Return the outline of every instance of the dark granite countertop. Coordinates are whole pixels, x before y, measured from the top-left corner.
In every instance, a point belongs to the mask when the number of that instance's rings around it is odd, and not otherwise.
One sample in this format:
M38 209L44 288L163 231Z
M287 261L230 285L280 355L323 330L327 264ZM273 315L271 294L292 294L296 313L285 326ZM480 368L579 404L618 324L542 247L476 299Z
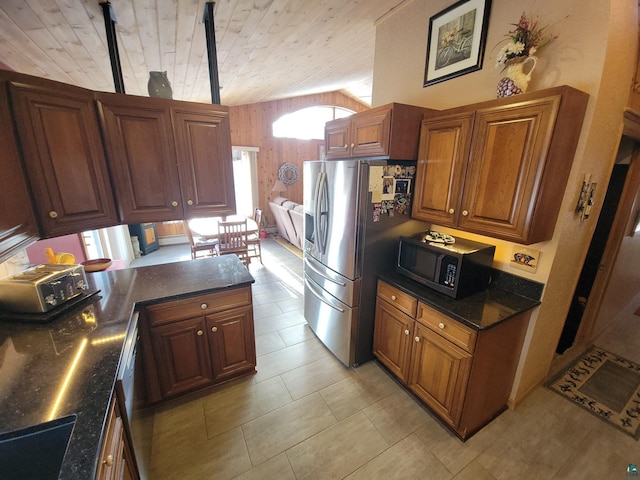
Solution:
M177 298L250 284L255 280L235 255L227 255L161 265L86 274L91 288L100 290L97 294L86 299L60 316L47 323L39 324L20 321L20 314L8 317L0 323L0 434L42 423L50 419L76 414L77 419L60 474L60 479L94 479L108 405L112 396L125 337L136 305Z
M449 297L395 272L379 273L379 278L441 312L476 330L483 330L531 309L539 305L543 286L542 284L497 271L492 274L493 281L486 290L460 299L454 299Z

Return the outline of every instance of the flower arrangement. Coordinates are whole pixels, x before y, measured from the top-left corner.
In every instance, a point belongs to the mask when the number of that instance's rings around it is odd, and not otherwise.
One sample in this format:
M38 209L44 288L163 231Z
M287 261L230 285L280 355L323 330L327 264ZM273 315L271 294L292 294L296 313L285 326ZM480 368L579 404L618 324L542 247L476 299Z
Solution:
M534 54L543 47L557 37L548 34L548 26L540 26L537 19L532 19L523 12L517 24L512 24L515 28L505 36L509 38L509 42L503 46L498 55L496 66L504 68L510 61L521 61Z

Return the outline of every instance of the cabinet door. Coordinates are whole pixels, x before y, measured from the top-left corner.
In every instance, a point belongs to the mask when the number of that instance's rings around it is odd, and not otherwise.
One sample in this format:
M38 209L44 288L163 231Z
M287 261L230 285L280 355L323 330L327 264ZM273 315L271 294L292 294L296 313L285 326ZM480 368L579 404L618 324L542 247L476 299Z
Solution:
M10 82L10 91L20 143L41 227L45 236L50 237L111 226L118 223L92 92L79 88L61 84L55 88L44 85L34 85L18 82Z
M456 226L458 221L463 184L470 148L473 117L473 112L423 121L421 130L416 179L416 187L412 211L412 217L419 220L428 221L447 226Z
M252 307L250 305L211 315L206 317L213 371L213 377L216 382L224 381L244 373L254 372L256 363Z
M410 379L408 385L412 391L445 421L455 427L459 424L465 394L470 372L472 356L434 332L416 322L413 344Z
M187 106L172 107L172 112L182 198L186 218L197 216L215 216L235 214L235 199L229 117L225 107L215 106L199 107L191 104Z
M465 181L462 203L462 214L459 220L459 228L473 232L499 236L504 239L526 244L528 228L534 212L559 105L560 97L554 96L530 102L518 103L514 105L477 110L469 166Z
M406 384L408 380L410 353L413 338L414 320L391 305L378 297L376 305L373 346L373 353L395 376Z
M119 214L123 223L139 223L183 219L183 209L176 162L175 147L168 99L163 99L128 96L121 94L96 93L108 156L119 204Z
M0 167L3 173L0 177L0 191L2 191L2 202L0 202L0 262L11 256L18 250L27 246L38 238L38 229L25 174L19 156L13 124L10 113L6 84L0 84L0 122L3 126L0 130Z
M391 115L391 109L386 109L379 111L363 112L353 116L351 123L351 157L363 157L388 155L388 150L390 137Z
M102 440L102 449L100 453L99 461L96 474L96 480L136 480L139 478L130 444L125 431L123 420L118 403L114 396L114 400L109 409L104 436Z
M163 398L170 396L212 383L212 376L211 363L207 341L205 317L200 317L189 319L150 328L160 388Z
M350 144L350 127L351 121L350 117L334 120L326 123L325 130L325 154L327 159L332 159L349 158L351 149Z

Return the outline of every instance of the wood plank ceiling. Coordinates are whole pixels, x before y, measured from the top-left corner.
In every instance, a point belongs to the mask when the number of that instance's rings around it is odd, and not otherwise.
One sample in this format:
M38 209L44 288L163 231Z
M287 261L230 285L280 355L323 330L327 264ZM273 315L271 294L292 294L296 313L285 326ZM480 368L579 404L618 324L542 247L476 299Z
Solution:
M376 21L401 4L402 0L218 0L214 12L221 101L225 105L248 104L313 93L340 90L369 104L371 95ZM103 14L98 0L1 0L0 5L0 62L13 70L101 91L115 91L108 54ZM175 99L211 103L211 98L203 17L205 0L112 0L111 4L116 20L116 32L126 93L146 96L149 71L167 71Z

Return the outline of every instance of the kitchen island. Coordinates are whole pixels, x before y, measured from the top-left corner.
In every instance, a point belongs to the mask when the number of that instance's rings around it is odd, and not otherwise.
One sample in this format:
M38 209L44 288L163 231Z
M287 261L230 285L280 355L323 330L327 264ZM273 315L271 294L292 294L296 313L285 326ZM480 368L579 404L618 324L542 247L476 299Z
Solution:
M6 316L0 325L0 433L26 428L57 418L75 414L77 418L60 473L59 479L90 479L95 477L106 423L124 348L133 333L131 326L135 311L161 301L178 300L195 295L212 293L251 285L255 280L235 255L228 255L153 266L87 274L90 289L100 291L46 324L22 322L19 314Z

